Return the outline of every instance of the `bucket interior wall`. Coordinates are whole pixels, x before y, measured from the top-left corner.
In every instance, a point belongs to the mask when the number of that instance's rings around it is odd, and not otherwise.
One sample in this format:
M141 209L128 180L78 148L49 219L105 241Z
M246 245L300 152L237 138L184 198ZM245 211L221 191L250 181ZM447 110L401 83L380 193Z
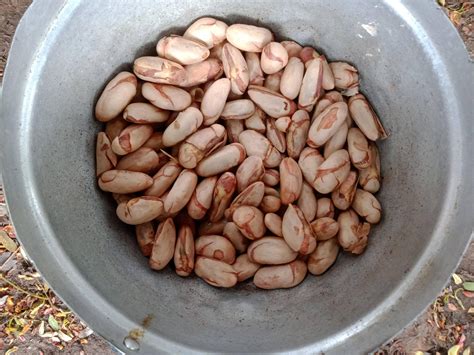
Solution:
M360 2L358 6L344 6L345 1L254 1L232 2L208 0L173 6L163 1L150 1L148 7L128 6L126 2L89 2L77 7L53 40L42 68L33 103L35 109L28 132L30 145L38 158L33 165L33 176L50 224L55 226L55 237L76 267L97 291L125 316L139 324L150 314L154 318L146 332L159 334L171 341L202 350L223 352L289 350L317 342L323 344L360 325L360 321L398 287L428 245L442 206L443 195L448 182L449 132L442 95L442 83L431 79L429 85L423 78L436 78L434 66L425 50L412 34L413 29L388 7L377 1ZM195 277L180 278L170 270L152 272L136 246L133 229L122 224L115 216L115 205L112 198L97 188L95 178L95 138L102 126L93 119L93 105L106 82L120 70L130 70L135 57L153 53L156 42L164 34L179 33L194 20L205 15L215 16L229 23L242 22L267 26L276 33L278 39L292 39L321 50L331 61L340 60L352 62L360 71L361 90L371 101L391 137L379 144L384 179L379 198L384 209L383 221L371 231L368 249L362 256L340 255L335 265L321 277L308 276L304 283L294 289L271 291L255 290L250 283L229 290L215 289Z

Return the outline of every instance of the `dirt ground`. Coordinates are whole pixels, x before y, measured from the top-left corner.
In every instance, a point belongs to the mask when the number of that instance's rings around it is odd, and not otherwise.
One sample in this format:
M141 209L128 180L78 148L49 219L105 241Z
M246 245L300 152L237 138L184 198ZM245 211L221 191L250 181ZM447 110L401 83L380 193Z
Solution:
M96 335L69 310L52 291L28 261L16 239L15 232L9 221L7 208L5 203L0 180L0 353L11 354L115 354L106 342ZM458 354L469 355L474 346L474 243L471 244L450 283L425 311L414 322L388 343L380 347L376 354ZM30 0L0 0L0 81L1 81L11 39L19 19L29 4ZM445 11L460 33L472 58L474 58L474 1L458 0L439 0Z

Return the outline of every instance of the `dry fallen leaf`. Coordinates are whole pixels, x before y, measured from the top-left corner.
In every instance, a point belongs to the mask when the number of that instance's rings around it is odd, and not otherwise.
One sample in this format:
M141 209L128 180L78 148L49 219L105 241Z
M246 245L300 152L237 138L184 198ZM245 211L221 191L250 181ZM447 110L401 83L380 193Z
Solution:
M453 312L457 311L458 309L454 304L450 303L448 303L447 306L448 309Z
M31 328L33 323L31 322L30 322L25 325L24 326L20 333L19 333L18 337L20 337L26 334L30 328Z
M0 306L3 306L6 302L8 298L8 295L4 295L4 296L0 298Z
M473 298L474 296L474 292L469 291L465 291L464 289L463 294L466 298Z
M62 341L69 342L73 339L72 337L66 334L61 331L59 331L58 334L58 336Z
M16 346L15 346L11 348L5 352L5 355L10 355L16 352L19 348Z
M10 238L6 232L2 231L0 231L0 244L4 246L8 251L12 252L12 253L16 251L17 247L17 244Z
M457 285L461 284L463 281L461 277L455 273L453 273L452 276L454 283Z
M455 26L459 26L460 21L461 17L461 13L460 13L457 11L451 11L449 15L450 20L452 21Z
M53 338L51 337L55 336L56 332L52 333L54 332L45 332L44 334L40 335L40 337L45 338Z
M44 332L45 328L45 324L44 321L41 321L38 331L38 334L40 337L44 335L45 331Z
M80 339L85 338L92 334L93 333L92 329L91 329L87 327L85 328L78 333L77 336Z
M461 346L459 345L455 345L448 350L448 355L458 355L460 350L461 350Z

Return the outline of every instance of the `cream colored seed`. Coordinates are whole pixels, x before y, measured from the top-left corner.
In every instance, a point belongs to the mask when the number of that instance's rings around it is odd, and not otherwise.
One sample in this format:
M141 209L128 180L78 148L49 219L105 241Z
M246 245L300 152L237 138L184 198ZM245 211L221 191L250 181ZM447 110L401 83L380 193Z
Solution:
M223 261L231 265L235 260L235 249L230 241L222 236L216 235L206 235L198 238L195 242L195 251L196 255L206 256L214 259Z
M345 121L348 113L348 105L344 102L338 102L329 106L314 120L309 129L307 143L311 147L318 148L326 143L338 130Z
M150 138L153 133L153 127L149 125L132 124L125 128L112 142L112 150L118 155L125 155L134 151L138 149Z
M268 89L276 92L280 92L280 85L283 72L283 70L278 71L278 72L268 75L267 76L264 83L264 87Z
M272 33L266 28L249 25L241 24L233 24L227 28L226 37L227 41L239 49L246 52L261 52L265 46L273 39Z
M227 219L231 219L234 212L238 207L243 206L251 206L258 207L260 204L265 194L265 188L263 182L257 181L246 188L238 195L235 198L232 202L229 208L225 211L225 216Z
M249 156L243 161L239 167L236 172L237 184L237 191L240 193L246 188L254 182L262 180L265 170L262 159L256 156Z
M169 117L169 112L159 108L147 103L137 102L128 105L125 109L123 113L123 119L129 122L136 123L145 124L149 124L165 122Z
M240 51L229 43L224 45L222 53L222 61L224 70L226 77L230 79L231 85L231 90L234 94L241 95L245 92L249 84L250 78L249 71L245 59Z
M237 274L238 279L239 283L249 278L254 276L257 271L260 267L260 265L256 263L250 261L247 254L243 254L238 257L237 258L234 264L232 265Z
M342 149L335 152L317 168L316 177L314 182L314 186L317 191L323 194L331 192L342 184L349 174L350 170L350 161L348 151Z
M264 237L252 242L249 246L247 252L250 261L260 264L271 265L279 265L288 263L296 259L298 253L294 251L288 246L283 238L267 236L269 237Z
M119 219L125 223L133 225L141 224L149 222L162 215L163 211L163 202L160 198L152 196L143 196L141 197L133 198L127 201L121 202L117 207L116 212Z
M276 73L282 69L287 65L288 61L288 53L284 47L280 43L276 42L271 42L264 46L263 48L261 56L261 67L264 73L268 74L272 74Z
M365 97L361 94L358 94L351 97L348 102L349 110L351 115L353 119L357 125L368 139L375 141L379 139L384 139L388 137L388 136L378 117L369 103Z
M368 237L370 230L370 224L366 223L359 223L359 219L356 213L351 209L340 213L338 220L339 227L338 238L339 243L344 250L356 254L361 254L365 249L367 245Z
M293 41L289 40L291 41L282 41L281 44L287 51L290 58L293 57L299 57L301 51L303 47L299 44L297 42Z
M357 169L361 169L368 168L371 163L371 157L370 153L369 144L366 138L360 129L354 127L349 129L347 137L348 150L350 158L352 163Z
M174 259L175 269L176 273L180 276L185 277L190 275L194 268L194 263L195 253L193 232L191 227L187 225L184 225L179 228L174 254Z
M135 225L135 232L138 245L143 255L149 257L151 254L154 242L155 230L154 230L152 222L146 222L146 223Z
M196 132L203 122L203 117L200 111L194 107L190 107L185 110L179 113L175 121L170 125L169 124L163 133L162 141L165 147L173 146L182 141L195 132Z
M280 153L271 143L266 137L259 133L253 130L246 130L239 134L239 139L240 143L244 146L248 156L256 156L262 159L265 167L270 168L276 167L280 164L282 157Z
M209 219L211 222L215 222L221 219L224 215L225 210L229 207L237 184L236 178L234 174L230 172L226 172L220 176L217 182L213 192L213 197L212 204L211 208L209 212Z
M264 84L265 78L260 65L260 59L258 54L253 52L246 52L245 54L245 58L247 65L249 73L249 83L252 85L262 86Z
M155 106L159 108L164 110L181 111L185 109L192 104L192 97L187 91L180 88L170 85L159 84L153 83L144 83L142 87L142 92L143 96ZM166 121L166 119L163 120L155 122L161 122Z
M281 202L286 205L292 203L298 199L300 195L302 187L303 181L302 173L297 163L294 159L290 158L284 158L280 165L280 175L281 197Z
M240 253L244 253L247 249L249 243L249 239L246 238L240 231L237 226L234 222L227 222L222 233L222 235L230 241L233 245L236 250Z
M318 199L317 207L316 218L320 218L327 217L334 218L335 214L335 210L333 202L329 198L325 197Z
M277 236L281 237L283 236L282 231L282 221L281 217L277 214L273 213L267 213L264 218L264 222L267 229Z
M186 79L186 70L180 64L163 58L149 56L137 58L134 62L134 65L133 69L136 76L141 79L147 81L157 83L182 86Z
M347 210L351 206L356 190L359 179L358 175L356 171L351 171L347 177L341 185L332 192L331 197L335 207L341 210Z
M107 122L105 128L105 132L111 143L128 125L128 122L123 119L121 118L123 117L117 117Z
M276 92L260 86L250 85L247 92L251 100L267 114L273 118L277 118L290 115L295 111L295 105L292 101Z
M227 222L226 219L223 219L217 222L211 222L207 220L204 221L200 223L198 231L198 235L202 236L205 235L221 235Z
M265 134L266 130L266 126L265 121L269 122L268 121L266 114L260 108L256 107L255 111L249 118L245 119L245 128L248 129L254 130L262 134Z
M226 37L226 31L228 27L224 22L215 19L210 17L205 17L197 20L186 30L183 36L184 38L188 38L206 44L207 48L212 48L221 43L225 41Z
M308 261L308 270L311 274L315 275L319 275L325 272L336 261L339 250L339 245L336 240L337 239L333 238L326 241L321 241L315 251L309 256Z
M322 61L319 57L310 61L305 73L303 77L298 99L298 107L305 110L309 112L313 109L314 105L320 96L322 91L323 67Z
M296 260L288 264L275 266L268 266L258 269L254 277L253 281L256 286L260 288L267 289L289 288L299 285L304 279L307 272L307 266L302 260Z
M334 237L338 233L339 229L338 223L333 218L327 217L323 217L315 220L311 223L312 230L318 241L322 241L327 240Z
M266 229L263 219L263 215L261 211L257 208L252 206L242 206L237 208L234 212L232 216L233 221L237 226L243 235L249 239L254 240L263 237Z
M150 267L155 270L161 270L166 267L169 262L170 262L174 255L176 240L176 229L173 221L171 218L167 218L164 222L160 223L156 232L155 236L155 240L149 262Z
M203 84L211 80L215 80L221 77L223 73L223 68L222 63L220 60L213 58L209 58L202 62L194 64L188 65L185 68L185 74L184 79L179 86L186 87L192 87L198 85Z
M247 99L240 99L238 100L230 101L226 103L223 110L221 114L221 118L225 120L240 119L247 119L255 113L255 105L251 100Z
M201 129L189 136L179 147L178 159L180 164L185 168L192 169L196 167L197 165L203 158L211 153L225 143L226 131L222 125L218 124L214 124L209 127Z
M205 92L201 104L201 111L203 115L204 119L204 125L210 125L216 122L219 117L224 109L229 92L230 92L231 84L230 80L226 78L222 78L212 83L209 87Z
M360 184L363 189L372 193L376 193L380 189L381 181L380 159L378 150L376 144L370 141L369 145L371 157L371 164L368 168L360 170L359 173L360 178L359 181Z
M110 140L104 132L100 132L97 136L96 149L96 176L99 176L106 171L113 169L117 166L117 158L116 154L112 151L111 146Z
M277 169L266 169L264 174L262 178L262 182L263 181L265 185L270 186L275 186L279 183L280 179L280 175Z
M185 169L180 174L174 183L165 200L164 204L165 212L173 214L181 210L189 201L196 187L198 178L195 172L191 170Z
M177 162L173 161L168 161L153 177L153 181L150 187L146 190L144 194L150 196L155 196L160 197L174 182L182 170L182 168Z
M316 215L317 211L317 199L313 189L307 182L303 182L303 183L300 195L297 201L297 205L303 213L307 221L313 221Z
M150 148L142 147L135 151L121 158L116 167L118 169L122 170L135 171L139 172L148 173L156 171L159 163L159 157L155 150Z
M195 264L195 268L194 268L196 275L202 279L209 284L216 287L234 287L238 280L237 273L233 267L225 262L202 256L197 256Z
M96 104L95 111L96 119L102 122L107 122L118 116L133 98L136 94L137 88L137 79L132 73L126 72L121 72L110 81L104 89Z
M281 207L281 201L279 197L273 196L269 195L271 196L264 196L260 205L260 209L261 209L263 213L274 213L279 211Z
M98 180L98 184L100 188L104 191L121 194L126 194L138 192L146 189L153 184L153 179L149 176L143 173L139 172L135 172L124 170L109 170L103 173L102 173Z
M277 129L276 125L275 120L274 118L268 118L266 121L266 136L276 149L281 153L285 153L287 146L286 138L284 133Z
M187 206L187 211L189 216L195 220L199 220L203 218L206 214L212 203L213 193L218 178L217 176L213 176L204 179L198 184Z
M293 159L297 159L300 155L305 146L308 137L308 133L310 126L310 122L309 115L306 111L302 110L298 110L292 115L290 124L288 128L286 138L287 142L286 146L287 146L288 155Z
M219 174L228 170L233 167L237 166L245 159L246 155L245 148L241 144L237 143L234 143L224 146L207 157L200 161L196 168L197 174L203 177L208 177L214 175Z
M312 253L316 247L316 239L313 234L311 227L300 209L296 206L290 204L283 216L282 223L282 231L283 237L291 249L298 252L303 255L306 255Z
M372 224L379 223L381 218L381 211L382 209L380 204L376 197L369 192L361 189L357 189L355 193L354 199L352 203L352 208L362 217L368 222Z
M198 63L204 61L210 55L209 49L204 45L197 41L192 40L179 36L173 35L171 36L165 36L160 39L157 44L156 49L159 56L176 62L183 65L188 65Z
M293 100L298 96L303 78L304 74L304 64L297 56L290 58L288 63L284 70L281 78L279 91L286 97Z

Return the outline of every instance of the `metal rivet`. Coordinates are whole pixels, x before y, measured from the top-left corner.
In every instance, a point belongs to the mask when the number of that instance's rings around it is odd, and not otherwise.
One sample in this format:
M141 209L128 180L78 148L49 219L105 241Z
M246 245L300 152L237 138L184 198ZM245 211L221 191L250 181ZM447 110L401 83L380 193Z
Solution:
M137 340L129 336L128 336L124 338L123 343L127 349L131 350L132 351L137 351L140 349L140 345Z

